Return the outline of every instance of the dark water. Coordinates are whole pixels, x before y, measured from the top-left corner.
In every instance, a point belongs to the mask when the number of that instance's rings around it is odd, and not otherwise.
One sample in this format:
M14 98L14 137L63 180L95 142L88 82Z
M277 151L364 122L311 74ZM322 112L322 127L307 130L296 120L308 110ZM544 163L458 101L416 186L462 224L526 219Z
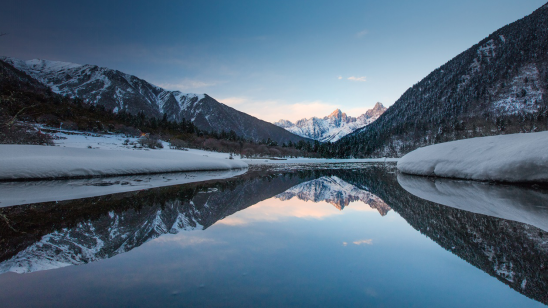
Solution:
M398 178L393 165L355 165L333 170L303 170L253 171L233 179L168 187L55 203L45 203L0 208L0 302L3 307L304 307L536 307L548 303L548 235L541 220L527 224L528 217L544 215L543 202L544 191L534 188L514 188L526 196L536 194L537 201L517 197L504 204L504 212L489 216L479 210L474 212L473 202L457 194L465 189L454 183L449 186L417 179ZM476 188L474 199L493 199L491 186Z

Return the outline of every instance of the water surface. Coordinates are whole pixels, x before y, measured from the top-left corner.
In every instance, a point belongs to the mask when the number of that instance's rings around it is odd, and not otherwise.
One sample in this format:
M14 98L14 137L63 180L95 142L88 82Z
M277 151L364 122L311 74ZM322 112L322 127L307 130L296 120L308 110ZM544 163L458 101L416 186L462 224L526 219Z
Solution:
M93 307L97 306L116 307L281 307L354 306L365 307L537 307L547 303L548 278L544 267L548 262L548 232L522 221L486 215L472 210L439 204L420 198L420 185L414 185L412 194L400 186L393 164L355 164L314 170L309 167L303 169L253 170L235 178L151 189L68 201L13 206L0 209L0 301L9 307ZM525 206L514 200L519 210Z

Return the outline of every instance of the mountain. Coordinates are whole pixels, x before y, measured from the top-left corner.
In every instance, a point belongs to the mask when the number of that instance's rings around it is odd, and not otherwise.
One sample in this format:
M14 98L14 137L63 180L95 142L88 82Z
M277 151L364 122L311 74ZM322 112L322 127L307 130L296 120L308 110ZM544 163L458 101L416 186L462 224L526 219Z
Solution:
M289 200L295 197L304 201L320 202L324 201L334 205L337 209L342 210L352 202L360 201L368 205L373 209L377 209L383 217L392 209L383 200L371 193L346 182L336 176L325 176L320 178L297 185L278 195L275 197L283 201Z
M281 144L289 141L296 142L305 139L265 121L258 119L221 103L206 94L199 94L183 93L179 91L170 91L163 89L135 76L111 69L94 65L83 65L65 62L36 59L26 61L7 57L0 57L0 60L27 74L50 88L53 92L72 97L80 97L89 104L102 105L108 109L117 112L122 110L133 114L143 111L146 115L160 118L165 114L168 120L181 121L182 119L191 120L200 130L215 131L233 131L238 135L256 141L271 139Z
M498 30L431 73L404 93L377 121L337 141L335 152L344 152L346 156L362 157L381 156L400 156L421 146L453 140L480 136L548 130L548 97L546 96L548 87L548 3L529 15Z
M354 131L370 124L386 111L386 109L381 103L377 103L374 107L357 118L348 116L347 114L338 109L329 115L323 118L318 118L314 117L309 119L303 119L299 120L295 123L283 119L275 123L274 124L300 136L320 141L321 142L334 142L351 133Z

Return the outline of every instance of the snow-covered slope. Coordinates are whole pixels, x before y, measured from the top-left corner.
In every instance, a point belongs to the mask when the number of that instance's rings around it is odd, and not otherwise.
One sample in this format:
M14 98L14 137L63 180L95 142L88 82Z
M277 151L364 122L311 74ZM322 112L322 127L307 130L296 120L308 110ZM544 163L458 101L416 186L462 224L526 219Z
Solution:
M420 148L406 155L398 161L397 167L401 172L411 174L488 181L521 182L548 181L548 132L540 132L536 133L515 134L473 138L443 143Z
M352 202L359 201L369 205L372 208L377 209L382 216L386 215L391 208L382 200L378 197L371 193L346 182L336 176L326 176L297 185L278 195L276 197L284 201L296 197L301 200L305 201L322 202L322 201L330 203L340 210L342 210Z
M349 116L338 109L329 115L323 118L318 118L314 117L309 119L302 119L294 123L287 120L281 120L275 123L274 124L300 136L320 141L321 142L334 142L351 133L374 122L386 109L381 103L377 103L373 108L356 118Z
M94 65L83 65L65 62L36 59L26 61L7 57L0 57L0 60L10 64L17 69L26 73L50 88L56 93L81 98L88 103L105 106L109 110L117 112L123 110L133 114L143 112L149 116L162 117L165 113L169 120L180 121L184 119L192 121L199 129L210 131L228 131L232 130L238 135L257 141L271 139L281 144L289 141L296 142L303 139L276 126L236 110L219 102L205 94L183 93L179 91L171 91L163 89L135 76L111 69Z

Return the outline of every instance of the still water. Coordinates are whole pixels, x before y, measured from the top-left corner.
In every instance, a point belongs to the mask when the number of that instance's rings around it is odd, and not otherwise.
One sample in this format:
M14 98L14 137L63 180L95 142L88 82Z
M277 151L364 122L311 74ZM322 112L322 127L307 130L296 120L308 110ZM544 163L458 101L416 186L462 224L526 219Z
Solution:
M548 302L548 236L547 193L542 187L502 186L456 181L443 181L398 175L393 164L354 164L328 169L304 168L256 170L227 179L141 190L60 202L46 202L0 208L0 302L3 307L384 307L540 307ZM109 188L108 180L101 185Z

